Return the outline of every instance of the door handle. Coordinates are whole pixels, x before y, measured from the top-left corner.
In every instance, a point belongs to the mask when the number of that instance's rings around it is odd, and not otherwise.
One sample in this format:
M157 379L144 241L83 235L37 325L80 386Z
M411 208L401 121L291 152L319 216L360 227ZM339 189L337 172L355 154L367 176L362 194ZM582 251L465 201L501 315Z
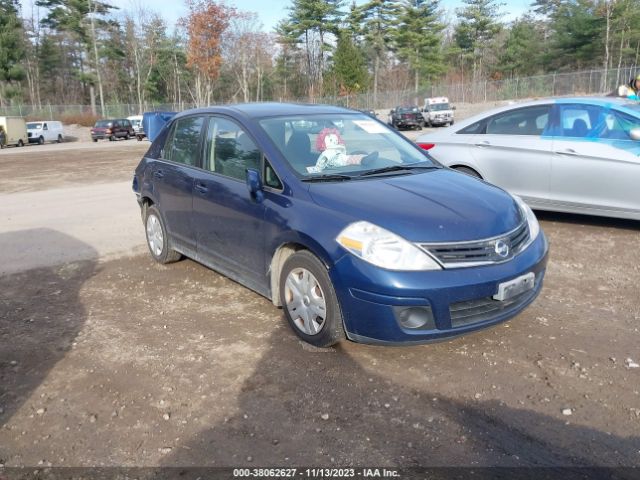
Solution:
M160 179L164 177L164 172L161 170L157 170L153 172L154 177L155 177Z
M194 187L196 191L200 193L201 194L205 194L209 191L208 187L204 184L200 183L196 183Z
M482 141L474 144L476 145L474 146L481 147L486 147L491 145L489 141Z
M579 155L579 153L572 149L571 148L568 148L566 149L553 152L560 155Z

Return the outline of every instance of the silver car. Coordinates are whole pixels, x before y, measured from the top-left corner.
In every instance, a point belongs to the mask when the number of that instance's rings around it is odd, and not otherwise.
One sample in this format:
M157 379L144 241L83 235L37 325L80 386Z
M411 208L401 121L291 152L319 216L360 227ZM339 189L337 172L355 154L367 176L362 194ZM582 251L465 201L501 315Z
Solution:
M418 137L416 142L443 164L465 173L479 177L520 196L534 209L578 213L640 220L640 103L618 98L593 98L550 99L511 105L490 111L460 122L454 126Z

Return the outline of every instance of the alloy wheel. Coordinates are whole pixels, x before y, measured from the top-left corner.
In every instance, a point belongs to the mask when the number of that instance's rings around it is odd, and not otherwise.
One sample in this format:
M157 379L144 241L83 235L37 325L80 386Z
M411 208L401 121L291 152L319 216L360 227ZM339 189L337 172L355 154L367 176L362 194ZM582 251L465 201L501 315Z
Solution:
M295 326L302 332L307 335L315 335L321 332L326 320L326 305L325 296L319 283L313 274L305 268L295 268L288 274L285 284L285 295L286 307Z

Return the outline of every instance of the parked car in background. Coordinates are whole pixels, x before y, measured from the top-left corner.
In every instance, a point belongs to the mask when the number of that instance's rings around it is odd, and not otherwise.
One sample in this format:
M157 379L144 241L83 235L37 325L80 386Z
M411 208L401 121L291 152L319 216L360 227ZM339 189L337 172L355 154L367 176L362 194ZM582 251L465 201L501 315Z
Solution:
M422 113L426 126L432 127L445 125L446 126L454 124L454 111L455 107L450 106L448 97L433 97L431 98L425 98L425 102Z
M17 146L21 147L28 143L28 138L27 129L25 121L22 117L0 116L0 126L4 133L4 146Z
M327 106L258 103L204 108L180 113L161 131L134 172L133 188L140 206L150 254L159 263L170 263L185 255L212 268L270 299L276 306L282 306L291 328L304 340L317 346L329 346L344 338L367 343L419 343L460 335L509 319L529 305L541 290L547 259L547 242L531 209L521 200L487 183L442 167L420 148L385 125L360 112ZM315 126L342 124L342 133L330 125L315 133Z
M530 206L537 209L635 219L640 219L640 104L624 99L591 97L550 99L512 105L487 112L440 131L420 136L416 142L442 163L463 172L483 179L522 197Z
M127 118L131 123L134 130L135 136L138 141L143 140L146 136L143 126L143 115L137 115L135 116L131 116Z
M100 139L107 139L113 141L119 138L123 138L126 140L136 135L131 122L127 119L115 119L113 120L103 120L97 121L95 125L91 130L91 136L93 141L96 142Z
M409 106L407 107L397 107L390 111L388 123L395 129L422 129L424 122L420 109L416 106Z
M135 133L137 133L142 126L143 115L133 115L126 118L131 122L131 123Z
M43 144L46 142L55 142L60 143L64 140L64 135L62 123L58 121L35 121L33 122L27 122L26 126L28 134L28 139L29 143L34 143Z

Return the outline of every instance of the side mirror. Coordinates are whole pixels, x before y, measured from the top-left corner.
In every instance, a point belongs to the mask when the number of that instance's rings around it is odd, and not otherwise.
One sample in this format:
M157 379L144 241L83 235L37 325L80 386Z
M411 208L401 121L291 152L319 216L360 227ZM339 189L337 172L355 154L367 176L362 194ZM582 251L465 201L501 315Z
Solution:
M640 141L640 128L632 128L630 132L630 138L635 141Z
M395 110L393 109L391 110L390 110L389 114L391 114L391 115L395 113Z
M264 200L264 196L263 187L259 172L254 169L246 169L246 184L251 196L256 202L260 203Z

